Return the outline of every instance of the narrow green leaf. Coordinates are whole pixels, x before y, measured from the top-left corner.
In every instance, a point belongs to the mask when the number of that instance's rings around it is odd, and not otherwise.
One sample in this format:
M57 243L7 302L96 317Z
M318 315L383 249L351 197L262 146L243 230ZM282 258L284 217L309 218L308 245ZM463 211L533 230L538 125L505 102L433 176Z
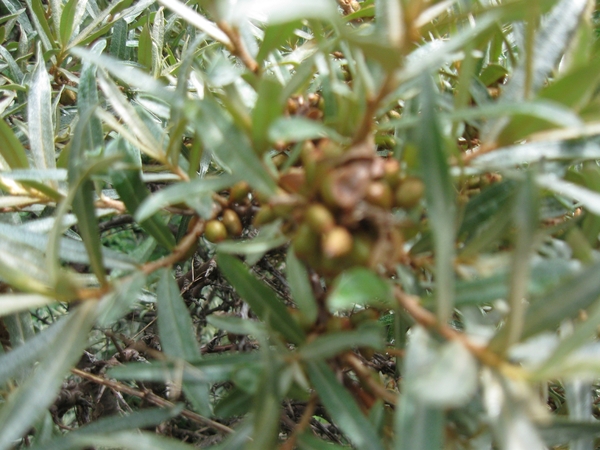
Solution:
M587 319L576 325L572 333L562 338L556 347L541 366L535 370L535 375L541 379L545 379L556 378L565 376L564 363L581 347L589 343L595 335L597 329L597 325L600 321L600 306L597 301L589 310Z
M86 175L84 171L89 152L93 150L84 146L88 143L83 140L86 132L86 123L94 110L87 110L78 122L71 141L68 165L68 175L70 184L76 191L73 196L72 208L78 220L78 229L84 243L90 262L91 268L102 285L107 282L101 248L102 247L94 203L94 184Z
M313 435L308 433L304 433L299 436L298 441L298 446L300 450L339 450L351 448L348 446L343 446L331 443L317 438Z
M591 422L578 421L568 419L563 416L555 416L551 422L540 425L540 433L546 445L553 447L557 446L566 445L569 441L580 438L596 438L600 437L600 425L597 421Z
M184 301L181 296L176 282L168 270L164 268L161 272L157 288L158 322L159 335L164 353L172 357L187 361L193 361L200 358L200 353L193 323ZM203 381L185 381L182 385L185 395L199 413L206 415L210 415L209 390L209 385Z
M148 450L192 450L196 447L181 442L177 440L158 435L153 432L120 432L108 434L104 433L100 434L89 434L79 435L72 439L78 447L91 447L95 446L124 449L137 450L141 448Z
M346 140L334 130L318 122L302 117L281 117L273 122L269 130L269 138L271 142L299 142L304 140L328 137L337 142L345 142Z
M107 372L111 378L145 381L167 381L181 377L183 381L202 381L214 383L230 380L236 371L242 368L255 367L260 367L259 355L255 352L249 353L229 354L225 355L215 354L205 354L202 358L182 368L178 362L168 361L157 361L141 363L130 363L112 368Z
M325 362L307 362L307 372L322 402L335 423L348 438L356 448L367 450L383 450L383 446L377 433L367 419L361 412L358 406L347 389L339 383L334 374Z
M248 4L244 4L236 5L237 13L242 17L252 14L259 14L267 24L284 23L304 19L334 20L338 17L336 9L333 4L319 0L305 0L301 2L297 2L290 0L279 1L263 0L258 0Z
M121 92L116 84L105 76L100 76L98 81L101 88L117 113L129 128L135 136L136 141L131 143L138 147L149 156L154 159L161 162L166 162L166 157L162 145L155 139L153 134L148 128L133 106L127 100Z
M253 425L251 420L244 420L240 425L236 427L236 432L230 435L219 444L211 448L211 450L245 450L245 446L248 441L252 438Z
M120 138L115 146L122 156L125 167L121 166L117 166L109 172L112 185L117 191L120 198L125 204L129 213L135 215L141 205L151 194L142 181L141 176L141 162L139 159L139 155L135 155L133 149L129 146ZM159 244L170 250L174 248L175 244L175 239L172 233L163 219L158 213L155 213L144 220L140 221L140 226L153 237L156 239Z
M33 24L38 34L41 43L46 51L53 50L54 37L47 20L46 15L41 2L39 1L25 0L30 13ZM38 49L38 54L41 55L41 54Z
M385 36L387 43L399 49L404 42L406 30L404 15L404 6L402 0L385 0L375 2L375 13L377 17L383 19L377 21L377 27L383 36Z
M235 257L225 254L219 254L217 260L219 269L221 270L226 278L236 290L241 297L247 302L260 319L266 322L272 329L277 331L287 339L296 344L301 343L305 338L304 332L293 319L282 302L271 289L251 275L243 263Z
M159 0L159 3L171 10L191 25L197 28L215 40L224 44L230 48L232 44L228 36L214 23L210 21L182 2L175 0Z
M383 328L375 324L370 324L374 326L364 326L352 331L342 332L331 332L317 338L299 348L298 352L301 357L306 360L326 359L336 356L342 352L356 347L367 348L371 348L376 350L380 350L384 347Z
M221 253L226 253L236 255L243 255L247 264L251 266L255 264L269 251L281 247L289 242L289 238L282 233L278 222L262 226L259 230L259 235L251 239L233 240L228 240L217 244L217 251Z
M467 241L474 236L485 223L494 218L496 214L503 210L508 201L515 194L516 181L508 180L499 183L495 183L482 191L479 195L472 197L467 204L462 218L462 222L458 232L459 238L463 238Z
M239 388L233 388L219 401L215 408L215 416L221 418L229 418L235 416L241 416L246 414L251 410L254 403L254 396L251 394Z
M160 76L163 61L162 54L164 46L165 25L164 16L164 8L160 7L156 13L151 33L152 41L152 71L155 77Z
M48 350L62 333L68 321L68 318L63 318L28 340L26 345L14 346L13 350L0 356L0 386L4 386L9 379L30 368L38 359L47 354Z
M444 430L445 426L444 419L444 410L427 405L410 395L401 395L396 409L395 420L395 441L394 450L433 449L441 449L444 445Z
M522 184L515 200L514 211L514 221L517 231L515 247L513 252L508 301L510 309L505 325L506 333L503 340L492 344L492 348L505 350L519 340L524 325L526 306L524 300L526 296L529 279L530 266L529 262L533 251L534 236L538 225L538 210L537 193L532 174L528 173L526 178Z
M530 164L548 160L566 161L564 162L574 161L595 160L600 158L600 145L596 139L586 139L583 140L543 141L537 142L533 142L501 148L478 157L474 158L472 162L473 166L487 170L497 170L525 164Z
M182 106L183 102L181 96L172 95L172 91L165 89L164 83L152 77L142 70L137 68L130 64L118 60L114 57L100 54L96 54L86 49L80 48L72 48L70 53L82 59L90 62L102 68L124 82L133 87L141 89L147 94L155 96L171 105ZM112 90L111 91L118 99L117 93ZM130 0L121 0L124 1L132 1ZM116 101L121 102L121 100Z
M187 203L191 207L195 207L197 199L202 196L206 196L211 199L210 203L212 204L212 194L233 185L239 178L225 175L224 175L214 178L197 178L189 182L181 182L166 187L146 198L141 202L135 213L135 217L137 221L141 222L146 220L162 209L171 205L179 203Z
M540 175L536 176L536 181L539 186L578 202L589 211L597 215L600 215L600 193L591 190L563 180L555 174L551 173Z
M314 323L317 318L318 308L309 277L308 272L301 261L298 259L293 251L288 251L286 259L286 273L293 299L304 317L309 324Z
M568 407L569 415L570 419L576 421L584 421L595 422L595 419L591 413L594 404L593 391L593 382L586 380L571 380L564 383L565 396ZM580 436L571 440L570 444L570 448L574 450L591 450L595 448L595 439L589 437L582 437Z
M530 337L542 331L556 329L563 320L571 317L575 317L580 310L584 310L600 297L600 278L596 275L600 269L600 262L586 268L563 282L545 294L532 299L526 316L522 339ZM565 298L569 299L568 303Z
M159 282L157 289L158 319L158 328L163 350L167 355L186 360L194 360L199 358L200 354L192 321L186 306L180 294L178 286L168 270L161 270Z
M3 316L30 309L39 308L55 302L55 299L47 296L36 294L28 294L15 293L11 294L4 294L0 296L0 316Z
M210 315L212 316L207 317L207 321L211 326L230 333L250 335L257 337L263 337L267 332L266 326L261 322L245 320L238 317Z
M143 26L138 39L139 44L138 47L138 63L150 71L152 68L152 40L150 31L149 27L146 22Z
M527 59L531 58L533 71L532 88L534 92L540 89L559 61L570 42L586 8L587 0L561 0L545 18L540 29L535 38L534 55L525 55L524 59L513 73L509 82L503 90L503 97L509 100L520 100L525 98L525 92Z
M120 19L115 22L112 28L112 34L111 38L109 51L112 56L117 59L123 61L129 61L130 48L126 46L128 30L128 25L125 19Z
M38 59L33 72L28 94L27 105L27 112L29 131L30 148L35 167L39 169L56 169L55 156L53 119L50 81L40 49L38 47Z
M11 346L16 347L23 345L25 342L34 337L34 331L32 318L30 314L26 312L9 315L3 319L4 324L9 334Z
M264 194L273 195L276 190L276 185L272 177L253 150L248 140L224 113L222 108L213 100L206 98L197 104L195 113L189 119L195 126L198 134L202 139L206 148L211 149L219 159L221 163L229 167L235 176L242 176L253 187Z
M10 52L4 46L0 45L0 55L8 65L12 78L13 82L17 83L21 83L24 76L18 64L15 60ZM24 16L26 17L26 13Z
M102 418L62 436L32 447L31 450L75 450L81 448L81 444L76 441L81 436L98 434L109 435L123 431L156 426L179 415L183 409L183 405L179 405L172 408L152 408L134 412L125 416L119 415Z
M104 35L112 27L113 22L105 20L111 15L121 11L131 5L133 0L114 0L109 6L96 15L93 19L77 36L73 38L69 44L69 48L79 45L84 45L96 38Z
M19 225L11 225L0 222L0 237L4 240L9 241L15 244L15 252L19 252L18 245L24 246L20 250L24 252L34 251L33 257L39 257L39 249L47 248L48 242L47 227L51 225L53 221L46 224L39 223L32 221L27 224ZM59 241L59 255L62 260L74 263L85 264L89 264L89 259L85 251L85 247L83 243L72 238L62 237ZM103 258L107 269L117 269L127 271L136 269L136 262L126 255L107 248L102 248ZM34 270L31 273L37 276L38 272ZM41 264L39 268L44 268Z
M88 301L80 305L70 316L67 325L69 332L60 335L52 344L49 351L28 380L12 393L0 411L0 450L7 450L12 448L15 440L20 438L36 421L52 403L62 384L65 373L79 360L81 353L87 345L87 336L95 320L96 302Z
M109 327L126 315L134 306L139 299L143 288L146 285L147 277L143 272L135 272L128 276L112 281L112 291L102 297L99 307L97 323L99 327Z
M75 14L77 10L77 6L80 0L68 0L64 7L60 16L60 42L64 48L68 43L72 36ZM56 12L53 10L53 17L55 17Z
M489 86L499 81L504 77L508 75L508 70L504 66L497 64L492 63L487 65L481 72L479 75L479 79L485 86Z
M20 25L23 29L27 35L32 35L33 29L25 11L21 2L17 0L2 0L5 7L11 14L18 14L18 21Z
M288 40L297 28L301 28L303 22L299 21L295 21L286 23L270 25L265 28L264 32L264 36L257 55L256 60L259 64L267 58L272 51L278 48Z
M89 151L97 150L104 145L104 137L100 120L92 113L99 104L99 100L96 79L96 67L89 62L85 62L81 73L78 90L77 105L80 118L86 118L84 131L82 136L84 148ZM101 41L92 47L91 51L99 55L104 49L106 45L106 41Z
M4 236L0 241L0 278L6 283L23 292L36 293L44 295L51 295L50 282L43 263L44 259L43 252L39 249Z
M466 27L454 35L453 38L440 42L440 40L433 40L424 45L419 47L408 56L407 60L398 76L398 81L404 83L410 80L421 77L425 74L431 73L432 70L437 70L444 62L448 61L453 53L463 50L466 44L471 42L481 36L492 31L497 25L498 14L492 11L487 14L480 17L473 27ZM390 59L393 63L393 51L383 48L381 53L380 62L390 64ZM370 54L367 49L365 53Z
M173 380L180 380L184 382L204 382L208 381L201 370L190 370L189 366L183 367L180 363L168 361L155 361L148 363L130 363L113 368L108 371L111 378L127 380L165 382L169 382Z
M0 153L11 169L26 168L30 167L23 147L19 140L17 139L12 130L4 120L0 120Z
M253 400L253 419L254 425L253 436L253 440L246 445L247 450L261 450L276 447L279 429L279 422L281 414L281 406L282 400L278 394L278 373L271 364L264 364L269 368L262 381L260 390Z
M330 309L335 310L344 309L348 310L353 308L357 305L385 305L389 306L393 301L391 286L383 279L370 270L363 268L354 268L348 270L343 273L335 280L333 288L327 298L327 303Z
M252 138L255 152L260 155L267 151L269 147L268 131L271 124L279 117L283 114L283 105L280 99L283 87L276 79L266 76L261 79L258 89L258 95L256 103L252 112Z
M508 274L504 271L497 271L494 275L469 280L459 281L456 286L456 305L480 304L491 303L498 299L508 299ZM576 273L578 269L578 265L568 261L556 259L538 261L532 265L530 280L528 288L528 296L538 296L545 292L549 292L562 281L566 278Z
M421 124L419 128L417 145L419 149L420 168L426 188L426 197L428 208L429 223L432 230L436 257L435 262L435 292L437 307L437 316L441 322L447 321L452 314L454 301L454 262L455 252L454 248L455 232L455 207L454 188L451 182L444 139L436 112L436 89L429 75L425 75L423 79Z

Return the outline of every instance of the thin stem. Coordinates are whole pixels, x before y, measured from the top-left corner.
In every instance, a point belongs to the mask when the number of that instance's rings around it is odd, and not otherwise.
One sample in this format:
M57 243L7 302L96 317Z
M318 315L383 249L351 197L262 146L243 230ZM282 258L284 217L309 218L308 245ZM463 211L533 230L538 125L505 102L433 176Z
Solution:
M150 391L142 391L131 387L119 382L101 377L73 367L70 371L75 375L93 382L107 387L118 392L143 399L159 407L172 408L175 404L157 395ZM225 433L232 433L235 431L229 427L186 409L181 412L182 416L201 425L208 426Z
M260 68L257 62L248 52L246 47L242 41L238 32L233 28L229 26L226 22L220 21L217 24L221 30L225 33L230 40L232 45L230 50L234 55L239 57L240 59L249 70L254 73L258 73Z
M203 233L205 222L201 220L199 220L192 229L180 242L170 254L160 259L148 263L142 266L141 271L146 274L149 274L163 267L169 267L181 260L197 241Z
M417 323L426 328L434 330L447 340L454 340L458 341L466 347L482 364L499 369L507 375L517 378L526 378L526 372L520 368L510 364L498 355L487 348L473 343L464 335L447 325L439 322L434 314L422 307L419 303L419 298L405 293L399 287L395 287L394 293L397 301Z
M279 448L279 450L293 450L296 446L296 442L298 437L310 423L317 405L317 398L315 394L312 394L301 417L299 422L295 426L291 435Z
M388 74L376 96L367 99L366 108L362 121L357 130L353 139L353 144L355 145L364 142L372 132L374 117L381 103L389 93L393 90L394 82L394 78L393 74Z
M375 395L390 404L395 405L397 400L397 395L386 389L374 380L371 373L355 355L351 353L347 353L344 358L344 362L349 365L357 376L371 391Z

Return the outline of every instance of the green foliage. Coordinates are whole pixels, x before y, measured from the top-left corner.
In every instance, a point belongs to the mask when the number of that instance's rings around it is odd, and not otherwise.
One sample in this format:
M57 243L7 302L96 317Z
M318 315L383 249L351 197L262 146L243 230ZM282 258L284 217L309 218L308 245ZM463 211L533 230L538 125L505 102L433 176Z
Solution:
M579 0L424 1L414 0L197 1L0 0L0 448L289 449L594 449L600 437L599 404L600 242L600 59L598 2Z

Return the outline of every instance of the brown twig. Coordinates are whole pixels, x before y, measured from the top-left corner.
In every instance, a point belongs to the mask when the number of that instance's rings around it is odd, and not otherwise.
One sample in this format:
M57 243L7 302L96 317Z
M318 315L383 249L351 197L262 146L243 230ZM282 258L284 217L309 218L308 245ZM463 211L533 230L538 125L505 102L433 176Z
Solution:
M104 195L101 195L100 199L95 202L95 206L98 208L111 208L116 210L122 213L126 213L127 210L123 202L118 200L112 199Z
M149 274L161 268L168 267L181 260L197 241L204 232L204 221L199 220L192 229L180 242L170 254L155 261L150 262L142 266L141 271L146 274Z
M462 344L483 364L501 369L506 373L523 376L522 370L515 366L510 364L495 353L491 351L486 347L475 344L469 340L466 336L447 325L439 322L434 314L422 307L419 303L419 298L405 293L399 287L395 287L394 293L397 301L414 319L418 323L426 328L434 330L448 340L453 340L458 341Z
M260 67L254 58L249 54L236 29L232 28L226 22L220 21L217 24L221 30L225 33L230 40L232 45L230 51L241 60L244 64L251 72L255 73L259 72Z
M338 5L342 8L344 15L347 15L352 13L355 12L351 0L337 0Z
M102 233L111 229L120 227L131 224L135 221L132 216L128 214L119 215L99 224L99 231Z
M359 379L366 385L373 395L375 395L390 404L395 405L397 400L396 395L382 386L373 379L371 373L355 355L351 353L347 353L344 358L344 362L350 366Z
M371 133L374 121L374 117L381 103L389 93L393 90L394 82L394 77L392 74L388 74L383 83L379 91L375 97L367 98L366 107L362 121L357 130L353 139L353 145L359 144L366 140Z
M316 408L317 402L317 396L314 394L312 394L301 417L299 422L295 426L290 437L279 447L279 450L294 450L296 443L298 437L310 423L313 415Z
M157 395L150 391L142 391L130 387L122 383L104 378L73 367L70 371L75 375L111 389L125 394L143 399L157 406L161 407L170 408L175 406L173 403ZM227 426L202 416L189 410L185 409L181 413L182 416L192 421L202 425L207 426L225 433L232 433L235 431Z

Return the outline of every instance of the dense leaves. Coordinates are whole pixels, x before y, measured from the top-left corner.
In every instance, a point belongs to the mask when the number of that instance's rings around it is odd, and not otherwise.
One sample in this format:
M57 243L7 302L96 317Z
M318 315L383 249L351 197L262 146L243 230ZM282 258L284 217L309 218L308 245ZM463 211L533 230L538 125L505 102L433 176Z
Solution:
M600 191L598 6L591 0L426 1L422 0L268 0L183 2L179 0L52 0L48 2L0 0L0 448L299 449L594 449L598 441L600 349L597 326L600 319Z

